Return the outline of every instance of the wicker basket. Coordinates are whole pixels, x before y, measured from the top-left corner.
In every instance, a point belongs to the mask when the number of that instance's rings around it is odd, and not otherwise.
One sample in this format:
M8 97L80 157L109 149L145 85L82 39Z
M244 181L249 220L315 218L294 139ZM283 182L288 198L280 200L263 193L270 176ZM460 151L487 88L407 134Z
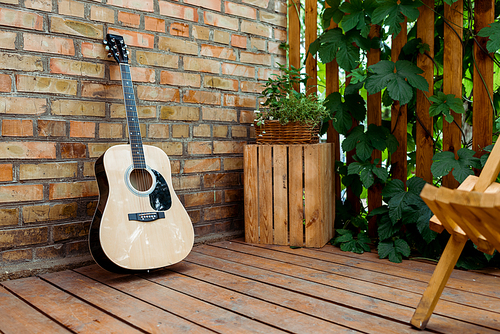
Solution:
M291 122L284 125L280 124L280 122L275 120L266 120L262 126L258 126L254 124L256 131L256 140L257 144L313 144L319 142L319 126L313 126L306 124L302 124L298 122Z

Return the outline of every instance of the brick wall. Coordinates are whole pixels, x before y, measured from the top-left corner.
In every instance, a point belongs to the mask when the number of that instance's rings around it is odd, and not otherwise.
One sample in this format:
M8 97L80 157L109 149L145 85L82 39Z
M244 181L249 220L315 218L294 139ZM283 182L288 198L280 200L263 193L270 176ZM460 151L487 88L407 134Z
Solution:
M110 146L127 141L125 116L118 65L108 58L101 41L107 32L123 35L129 47L131 70L135 88L143 142L162 148L171 159L174 186L193 221L197 242L243 232L242 177L242 146L254 136L250 125L258 102L259 82L277 71L275 62L286 63L278 44L286 39L286 6L283 0L85 0L0 0L0 261L1 268L19 268L22 263L31 268L56 265L71 258L76 262L88 259L87 235L98 195L93 169L94 161Z

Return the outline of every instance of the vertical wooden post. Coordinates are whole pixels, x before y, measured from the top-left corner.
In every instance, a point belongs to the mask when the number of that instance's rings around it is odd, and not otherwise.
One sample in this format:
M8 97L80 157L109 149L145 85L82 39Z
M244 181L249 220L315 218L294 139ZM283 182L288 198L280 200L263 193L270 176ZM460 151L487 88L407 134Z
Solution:
M245 217L245 242L250 243L259 243L258 228L259 220L258 185L258 175L257 152L257 147L254 145L246 145L244 148L244 195Z
M381 92L367 96L367 120L368 124L374 124L378 126L382 125L381 108ZM380 184L376 184L368 189L368 210L370 211L382 205L381 189ZM378 63L380 60L381 49L372 49L368 52L367 59L367 66L369 66ZM377 234L376 217L372 217L370 220L368 229L370 237L376 237ZM380 35L380 26L376 25L371 25L369 37L372 39ZM378 159L381 160L381 152L378 150L374 150L372 154L372 160Z
M317 39L317 0L305 0L305 49L308 50L309 49L309 45ZM306 72L310 77L307 83L307 87L306 94L315 94L317 91L317 70L316 66L317 64L316 59L308 55L306 62Z
M423 0L424 5L419 7L420 15L417 22L417 38L421 38L423 43L428 44L430 50L424 54L417 54L417 66L424 71L423 75L429 85L429 90L425 92L417 89L416 112L417 117L416 128L416 176L423 178L427 182L432 183L433 177L431 171L432 158L434 153L433 142L433 119L429 115L429 108L430 104L427 98L433 95L433 87L434 65L432 59L434 56L434 0ZM454 53L461 55L455 49ZM461 79L458 81L461 86ZM458 73L462 73L459 68Z
M396 151L392 154L391 159L393 178L402 180L405 185L406 190L407 168L407 105L400 105L399 101L394 101L391 111L391 131L398 141L399 145ZM401 50L407 41L407 22L406 18L402 24L401 22L401 32L395 37L393 36L391 55L392 61L397 62Z
M462 70L463 48L462 44L463 28L463 0L459 0L451 6L444 4L444 18L449 24L444 24L444 44L443 67L443 92L446 94L453 94L460 99L462 95ZM462 125L462 115L452 112L454 119L453 124L443 120L443 151L454 152L458 158L457 152L461 147L461 132L459 127ZM443 178L442 185L449 188L454 188L458 187L458 183L451 173Z
M473 77L473 83L474 87L473 96L473 145L472 149L476 151L478 156L482 155L482 149L486 146L492 143L493 115L493 108L490 98L493 99L493 61L486 52L486 43L489 37L476 37L476 42L474 45L474 53L475 63ZM494 0L482 0L475 2L474 15L474 34L477 34L481 29L494 21Z
M288 0L288 16L289 20L288 31L289 58L289 69L292 66L298 69L301 66L300 61L300 0ZM296 91L300 91L300 87L294 87Z

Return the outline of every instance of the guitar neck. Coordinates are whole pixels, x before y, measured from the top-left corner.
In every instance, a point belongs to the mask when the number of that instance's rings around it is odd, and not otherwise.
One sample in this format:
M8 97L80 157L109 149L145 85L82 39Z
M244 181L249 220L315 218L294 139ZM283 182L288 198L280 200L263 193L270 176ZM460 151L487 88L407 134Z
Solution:
M124 63L120 63L121 78L125 104L127 121L129 138L132 154L134 168L142 169L146 168L142 140L138 118L137 109L129 65Z

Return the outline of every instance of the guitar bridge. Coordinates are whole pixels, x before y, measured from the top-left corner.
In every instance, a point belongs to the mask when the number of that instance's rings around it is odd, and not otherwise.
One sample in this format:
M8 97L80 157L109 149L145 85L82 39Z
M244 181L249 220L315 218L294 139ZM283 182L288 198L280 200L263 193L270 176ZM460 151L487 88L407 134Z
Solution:
M154 220L165 218L165 213L163 212L145 212L143 213L132 213L128 214L129 221L134 221L147 222L156 221Z

